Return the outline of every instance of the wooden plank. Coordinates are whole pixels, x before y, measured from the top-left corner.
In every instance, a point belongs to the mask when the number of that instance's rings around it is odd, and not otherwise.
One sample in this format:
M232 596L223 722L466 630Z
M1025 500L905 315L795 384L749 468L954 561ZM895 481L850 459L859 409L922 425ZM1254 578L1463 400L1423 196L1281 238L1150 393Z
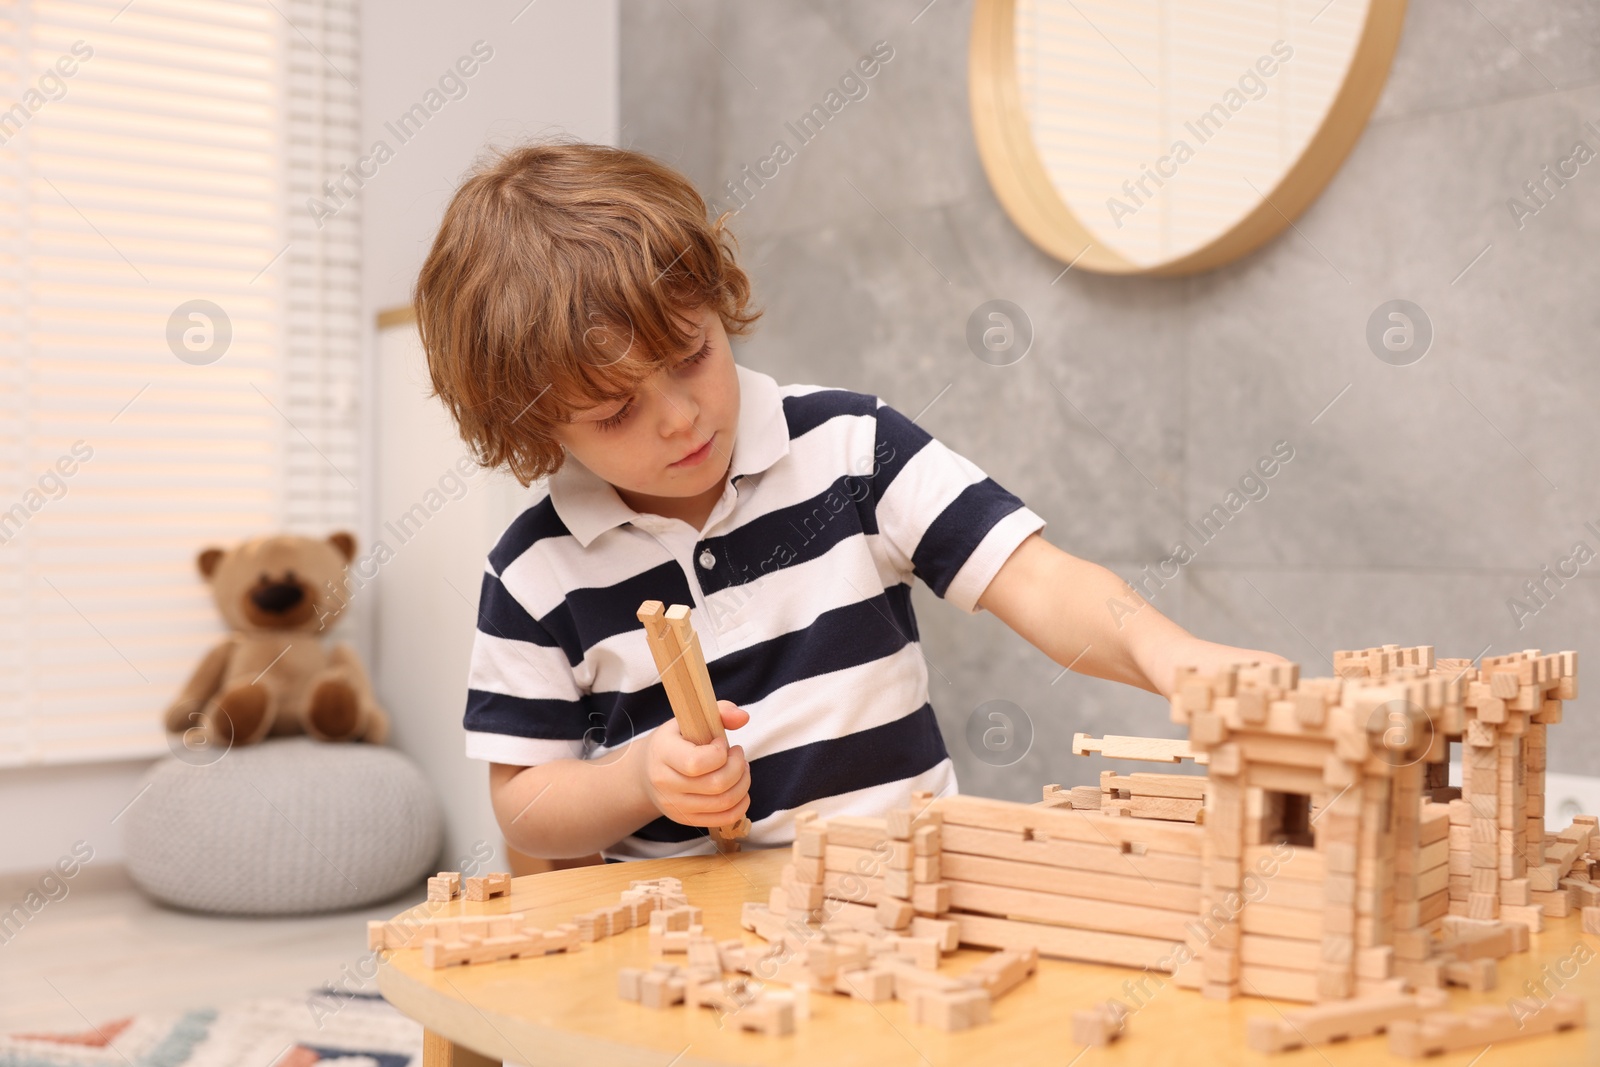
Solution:
M1001 949L1025 949L1035 946L1041 955L1052 958L1142 968L1152 968L1164 971L1189 956L1190 952L1182 942L1066 927L963 913L953 913L948 917L959 925L961 943L968 946Z
M852 871L848 872L827 871L823 881L825 897L848 902L877 905L886 900L896 903L905 902L887 892L884 879L864 876ZM948 887L942 883L913 884L910 905L917 914L938 915L949 909Z
M1196 920L1195 913L1102 901L1096 901L948 879L951 909L1036 921L1058 923L1073 927L1168 940L1183 940L1187 933L1185 924Z
M711 739L725 740L726 736L709 676L708 669L698 637L689 619L690 609L685 605L671 605L663 615L672 639L668 647L675 645L685 677L689 683L688 689L695 702L697 711Z
M1096 872L1068 871L1043 865L955 853L944 853L941 858L941 872L945 880L959 880L1056 894L1068 897L1109 900L1172 910L1199 911L1201 897L1200 887L1150 882L1135 875L1118 875Z
M1241 777L1242 784L1278 792L1298 793L1313 796L1327 789L1322 770L1271 763L1250 763Z
M1201 765L1209 762L1208 753L1194 751L1186 740L1116 735L1108 735L1098 740L1085 733L1074 733L1072 751L1076 755L1098 754L1105 757L1167 763L1179 763L1188 758Z
M1101 774L1101 789L1111 788L1128 791L1131 797L1144 796L1203 800L1207 780L1205 776L1136 772L1129 775L1120 775L1108 771Z
M869 849L881 842L889 839L887 819L856 816L836 816L821 822L821 828L825 830L829 844L834 844Z
M1252 907L1261 904L1299 911L1322 911L1327 903L1324 885L1303 881L1283 881L1263 879L1265 893L1259 893L1248 906Z
M1123 850L1110 842L1093 843L1044 839L1026 839L1020 832L986 829L950 824L942 828L942 850L945 858L957 853L1016 860L1081 871L1097 871L1114 874L1129 873L1160 882L1170 882L1199 886L1202 874L1202 863L1197 856L1148 851L1141 855Z
M700 712L700 698L672 629L668 624L662 602L655 600L646 600L635 613L645 631L648 645L682 736L697 746L709 743L716 737ZM716 721L721 726L720 714Z
M1276 866L1276 873L1271 877L1299 881L1321 883L1325 880L1327 871L1323 855L1305 847L1295 847L1288 860L1283 860L1278 845L1245 846L1242 864L1243 869L1263 872Z
M1132 819L1089 811L1046 809L1018 803L971 796L956 795L939 798L932 807L941 812L946 823L980 828L1009 830L1057 839L1114 845L1141 844L1152 849L1199 857L1206 835L1204 827L1150 820Z
M1204 801L1178 798L1143 796L1135 795L1131 802L1131 813L1134 818L1160 819L1190 823L1194 823L1204 807Z
M1320 775L1333 746L1332 738L1316 736L1298 737L1284 737L1271 734L1240 731L1230 735L1230 741L1238 745L1248 763L1265 765L1272 764L1313 769Z
M1248 1043L1254 1051L1271 1054L1310 1045L1315 1046L1381 1033L1396 1021L1417 1019L1426 1012L1441 1009L1449 1000L1442 990L1427 989L1414 993L1387 993L1319 1004L1278 1014L1252 1017L1248 1022Z
M1320 941L1323 931L1323 917L1322 913L1265 904L1247 904L1240 913L1239 925L1244 934L1255 933L1283 937Z
M1255 934L1245 934L1240 937L1239 956L1242 965L1258 965L1283 969L1314 971L1322 966L1322 944L1316 941L1277 937Z
M1318 999L1318 980L1317 973L1250 965L1241 965L1239 976L1240 990L1246 994L1275 999L1285 999L1311 1003Z
M1529 999L1508 1007L1487 1004L1479 1005L1466 1012L1432 1012L1416 1020L1395 1021L1389 1028L1389 1051L1393 1054L1415 1058L1461 1049L1475 1049L1520 1037L1527 1037L1585 1026L1585 1002L1576 995L1561 993L1553 996L1541 1006L1538 1000Z
M1450 850L1448 839L1438 839L1421 847L1415 854L1402 849L1396 849L1395 858L1395 871L1425 872L1436 867L1441 867L1447 863Z

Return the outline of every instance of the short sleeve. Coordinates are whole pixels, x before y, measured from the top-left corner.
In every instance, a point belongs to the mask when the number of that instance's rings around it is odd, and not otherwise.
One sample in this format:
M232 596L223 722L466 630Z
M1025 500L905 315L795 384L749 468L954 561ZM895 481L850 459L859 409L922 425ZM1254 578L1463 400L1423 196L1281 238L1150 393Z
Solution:
M584 753L585 734L592 724L585 695L580 691L565 651L516 598L491 568L484 575L469 669L467 702L464 718L467 757L520 766L532 766L562 758L580 758Z
M1045 521L966 458L950 449L880 398L877 402L872 484L879 533L889 547L934 593L972 614L980 610L977 602L997 572L1024 539L1044 527Z

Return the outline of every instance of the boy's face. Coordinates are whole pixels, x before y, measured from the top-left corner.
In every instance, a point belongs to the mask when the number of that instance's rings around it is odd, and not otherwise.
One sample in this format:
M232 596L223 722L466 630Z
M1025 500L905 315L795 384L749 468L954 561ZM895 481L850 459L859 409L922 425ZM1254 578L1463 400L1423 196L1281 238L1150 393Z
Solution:
M706 514L720 495L730 463L739 413L740 394L735 364L721 320L714 310L703 308L690 317L696 328L695 339L687 351L671 354L666 365L647 378L629 400L609 402L574 414L572 421L556 428L555 436L584 466L615 487L624 501L636 511L647 511L687 518L703 503Z

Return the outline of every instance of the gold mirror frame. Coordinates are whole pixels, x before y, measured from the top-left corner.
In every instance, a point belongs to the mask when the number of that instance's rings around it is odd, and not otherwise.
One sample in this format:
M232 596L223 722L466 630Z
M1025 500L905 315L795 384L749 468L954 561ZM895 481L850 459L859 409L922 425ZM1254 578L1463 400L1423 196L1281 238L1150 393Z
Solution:
M969 98L977 147L989 182L1009 217L1034 244L1060 261L1102 274L1177 276L1209 270L1248 254L1282 231L1320 194L1357 141L1382 91L1400 36L1406 8L1405 0L1371 0L1351 64L1322 121L1297 160L1255 208L1232 227L1193 252L1153 265L1138 264L1099 244L1054 187L1035 148L1016 76L1015 0L976 0L969 50Z

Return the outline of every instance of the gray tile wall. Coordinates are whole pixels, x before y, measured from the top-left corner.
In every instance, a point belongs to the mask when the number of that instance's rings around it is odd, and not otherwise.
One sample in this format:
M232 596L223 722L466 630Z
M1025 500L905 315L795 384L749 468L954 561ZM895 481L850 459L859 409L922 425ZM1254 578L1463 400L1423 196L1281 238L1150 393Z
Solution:
M724 184L796 136L785 125L812 107L880 39L895 52L869 86L760 188L751 182L735 226L766 317L737 351L741 361L785 381L825 383L874 393L911 415L939 397L919 422L1042 513L1051 543L1132 577L1156 560L1278 440L1291 442L1295 456L1153 603L1206 639L1273 649L1324 675L1333 649L1432 642L1443 656L1577 648L1588 664L1600 611L1599 557L1519 626L1506 601L1581 540L1600 554L1600 492L1593 466L1600 441L1600 314L1594 258L1600 227L1600 158L1589 164L1519 229L1506 201L1581 141L1600 152L1600 8L1583 0L1528 5L1501 0L1414 0L1392 74L1372 121L1348 161L1293 229L1234 265L1190 279L1119 279L1063 270L1017 232L991 193L974 148L965 89L970 2L747 2L622 0L622 142L679 165L713 202L734 206ZM1074 731L1179 736L1157 696L1068 673L986 613L968 618L919 586L915 595L933 697L965 791L1032 800L1043 782L1091 783L1101 763L1069 755ZM1009 368L980 363L964 343L968 314L992 297L1020 304L1036 329L1032 351ZM1405 368L1378 361L1363 340L1370 312L1395 297L1420 304L1436 331L1428 356ZM985 765L964 740L970 715L994 698L1021 706L1035 733L1028 755L1006 769ZM1587 695L1570 705L1549 760L1554 772L1600 773L1600 734Z

